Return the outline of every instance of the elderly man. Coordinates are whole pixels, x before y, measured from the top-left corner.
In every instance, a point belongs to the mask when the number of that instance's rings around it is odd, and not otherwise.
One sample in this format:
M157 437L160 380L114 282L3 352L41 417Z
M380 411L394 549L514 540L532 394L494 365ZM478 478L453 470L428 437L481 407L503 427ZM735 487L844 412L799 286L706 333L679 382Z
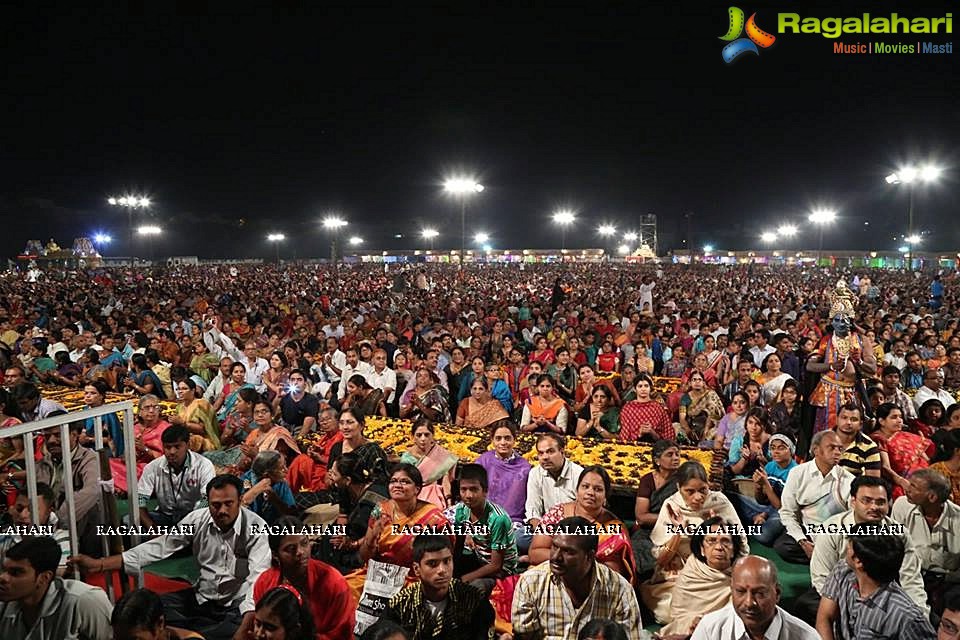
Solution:
M732 602L722 609L703 616L690 640L714 640L720 638L779 640L820 640L814 628L778 607L781 593L776 565L767 559L757 556L746 556L734 564L731 583Z
M814 543L806 532L805 527L822 524L831 516L846 510L853 476L839 464L844 448L837 434L833 431L822 431L814 435L811 449L814 459L799 465L788 475L781 498L781 521L786 530L774 543L775 550L787 561L800 564L808 563L813 553Z
M904 526L914 545L920 562L924 585L927 593L931 595L930 604L935 613L940 614L942 610L944 592L948 584L960 581L960 513L960 507L949 500L951 489L950 481L934 469L920 469L911 474L905 496L899 498L893 503L892 518Z
M71 558L71 563L87 571L117 571L122 568L127 574L134 575L148 565L171 556L181 550L191 548L200 569L199 579L193 588L163 595L166 623L172 626L190 628L209 640L228 640L234 637L242 621L239 606L252 590L256 578L270 567L271 557L267 536L253 534L257 530L265 530L266 522L257 515L239 506L244 486L238 477L225 474L213 478L206 487L209 508L197 509L180 521L178 530L143 543L123 553L99 560L82 555Z
M870 476L860 476L853 481L850 489L852 509L835 515L824 522L822 532L814 535L816 542L811 560L811 584L817 594L813 594L814 606L819 600L823 587L832 568L843 561L846 536L838 531L850 529L856 524L863 523L895 529L898 523L886 515L890 504L890 486L884 479ZM921 563L909 535L898 535L904 544L905 554L900 570L899 582L905 592L917 606L926 611L926 594L920 574Z
M858 523L846 539L844 556L845 560L834 567L824 585L818 611L816 629L823 640L860 640L864 638L897 638L901 640L934 640L935 633L924 612L907 595L897 582L905 553L904 543L900 537L892 535L871 535L869 523Z
M596 561L597 535L585 535L594 525L584 517L563 518L557 523L548 561L531 568L521 576L516 586L512 608L513 639L518 640L576 640L582 628L593 618L609 618L624 626L630 640L639 640L642 626L637 599L633 589L627 580L611 569Z
M952 394L943 389L944 377L944 372L940 369L928 369L924 374L924 383L917 391L913 399L914 405L918 411L925 401L932 399L937 399L942 403L945 409L953 405L956 401Z

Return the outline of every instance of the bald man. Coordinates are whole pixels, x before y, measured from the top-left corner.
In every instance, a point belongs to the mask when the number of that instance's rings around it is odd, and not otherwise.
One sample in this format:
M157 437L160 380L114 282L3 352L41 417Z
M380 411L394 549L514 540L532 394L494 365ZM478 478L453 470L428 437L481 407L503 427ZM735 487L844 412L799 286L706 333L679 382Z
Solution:
M714 640L718 638L731 638L755 640L821 640L814 628L783 610L778 605L781 596L777 568L773 563L763 557L750 555L737 561L733 570L731 583L732 603L718 611L705 615L697 626L690 640Z

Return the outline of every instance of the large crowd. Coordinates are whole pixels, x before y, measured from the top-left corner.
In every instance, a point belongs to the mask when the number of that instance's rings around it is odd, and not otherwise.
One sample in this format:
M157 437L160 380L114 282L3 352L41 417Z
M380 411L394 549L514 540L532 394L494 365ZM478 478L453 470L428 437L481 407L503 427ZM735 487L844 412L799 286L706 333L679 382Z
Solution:
M28 278L9 272L0 277L0 471L7 500L0 540L0 637L122 639L336 639L363 638L636 639L653 624L666 639L954 639L960 632L960 279L954 271L915 272L846 268L571 263L511 265L202 266L139 270L52 271ZM34 433L37 514L32 512L23 437L3 437L3 428L65 414L63 390L73 388L85 407L98 407L122 393L138 405L132 443L115 414L69 423L69 443L58 428ZM631 510L616 500L608 469L569 457L569 441L646 444L652 470L639 478ZM146 539L112 556L104 552L101 503L104 487L128 497L126 454L133 448L139 499L122 523L140 522ZM133 575L190 556L198 572L190 584L154 580L111 603L102 587L110 573ZM447 424L489 434L490 450L466 461L437 442ZM401 451L368 437L367 422L387 418L409 429L409 446ZM794 598L781 598L783 568L809 570L809 581ZM536 436L536 465L516 450L522 433ZM713 452L721 474L690 458L693 450ZM97 442L108 451L112 484L103 484ZM663 393L654 378L678 378L677 391ZM70 450L71 476L64 478L64 446ZM77 540L69 536L71 510L76 516Z

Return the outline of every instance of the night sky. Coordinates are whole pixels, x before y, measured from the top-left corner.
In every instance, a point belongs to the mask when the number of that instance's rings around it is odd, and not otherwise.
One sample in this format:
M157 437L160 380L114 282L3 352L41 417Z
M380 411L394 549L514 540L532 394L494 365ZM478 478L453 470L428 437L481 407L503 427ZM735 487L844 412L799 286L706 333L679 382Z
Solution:
M759 247L759 234L783 221L802 222L812 206L833 205L842 217L825 235L825 248L894 250L906 228L907 190L885 185L884 176L909 159L935 160L948 168L939 184L915 189L916 228L936 233L923 247L955 251L960 245L956 200L960 135L958 53L943 55L834 55L833 41L818 35L781 34L774 46L726 65L721 58L729 4L684 2L564 5L560 8L508 9L476 4L409 9L323 3L309 9L286 4L244 13L231 4L216 12L184 3L182 11L95 13L81 7L6 13L0 195L5 231L0 256L13 256L32 238L69 244L75 236L107 231L116 239L107 253L128 255L126 214L107 205L107 196L145 191L157 204L147 219L167 230L154 249L160 254L211 257L273 256L266 232L286 232L285 257L327 256L330 242L318 223L328 211L341 214L369 248L426 248L418 232L426 224L442 230L436 247L459 248L459 206L440 189L445 175L466 168L488 188L468 206L468 232L487 231L495 248L557 248L561 237L549 214L562 205L579 210L578 228L567 233L567 247L601 247L595 226L609 221L625 232L641 213L659 215L661 250L708 243L722 249ZM809 3L739 5L765 29L775 32L778 11L821 17L871 14L941 17L957 4ZM846 36L842 42L916 42L918 36ZM790 246L814 248L818 239L808 225ZM953 42L951 34L918 38Z

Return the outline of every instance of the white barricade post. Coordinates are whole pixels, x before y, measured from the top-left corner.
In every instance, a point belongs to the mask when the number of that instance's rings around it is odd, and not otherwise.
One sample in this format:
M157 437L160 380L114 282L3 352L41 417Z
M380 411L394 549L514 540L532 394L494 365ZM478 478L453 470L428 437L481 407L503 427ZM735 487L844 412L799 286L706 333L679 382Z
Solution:
M38 525L39 506L38 502L34 436L52 428L60 427L60 435L63 448L63 487L68 513L68 523L72 556L78 553L78 530L73 480L72 457L69 448L69 424L94 419L94 439L98 450L103 447L102 426L102 416L123 412L123 430L125 441L124 454L128 485L128 501L130 520L134 527L139 526L139 501L136 471L136 453L134 444L133 401L127 400L9 427L4 430L4 437L23 436L27 490L30 497L32 523ZM102 520L103 508L102 493L99 489L100 474L98 465L98 503ZM112 597L112 580L107 580L107 593ZM137 577L138 586L143 587L143 575L141 571ZM139 536L134 533L131 537L134 545L139 543ZM104 550L109 551L104 535Z

